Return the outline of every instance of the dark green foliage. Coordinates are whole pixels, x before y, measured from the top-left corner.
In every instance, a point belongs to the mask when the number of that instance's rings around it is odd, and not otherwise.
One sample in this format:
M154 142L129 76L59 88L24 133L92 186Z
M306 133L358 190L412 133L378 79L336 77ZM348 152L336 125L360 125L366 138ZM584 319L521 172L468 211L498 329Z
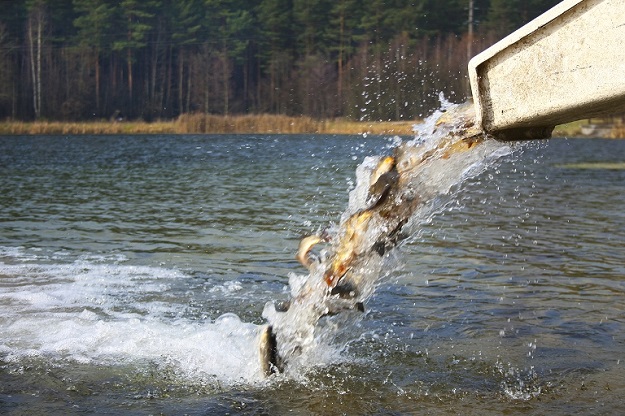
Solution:
M468 55L476 53L557 3L557 0L474 0L472 47L468 48L468 0L166 0L0 0L0 118L103 119L120 112L130 118L171 118L188 111L220 114L262 112L319 117L343 116L366 120L393 120L420 117L437 107L439 91L456 101L463 101L467 94L466 71Z
M486 25L500 35L504 35L518 28L528 21L536 17L548 9L556 5L561 0L491 0L488 12Z

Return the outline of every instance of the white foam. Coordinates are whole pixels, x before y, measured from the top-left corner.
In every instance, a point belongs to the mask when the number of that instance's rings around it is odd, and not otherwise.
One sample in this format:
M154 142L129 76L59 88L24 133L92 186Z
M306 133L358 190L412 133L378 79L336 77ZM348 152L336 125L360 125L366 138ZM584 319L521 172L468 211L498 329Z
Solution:
M241 321L236 315L228 313L211 322L179 317L181 305L162 296L191 277L179 270L156 267L127 265L123 256L84 255L73 261L71 253L63 252L49 254L21 248L0 248L0 330L3 336L0 342L0 353L6 361L39 357L93 364L134 364L149 361L172 369L180 378L200 381L216 379L220 383L254 383L262 380L258 350L259 326ZM318 320L331 310L323 277L324 268L318 264L307 276L291 275L289 283L293 300L287 313L277 313L272 303L266 306L263 315L273 326L283 357L289 357L288 376L299 376L300 370L333 361L338 350L329 346L335 333L332 318L325 320L327 331L318 331ZM511 148L492 142L461 155L453 154L445 158L424 161L421 168L413 171L407 182L428 203L416 210L402 230L416 233L419 226L445 207L464 180L480 173ZM381 157L367 157L357 170L356 186L350 194L349 205L342 218L342 223L355 213L365 208L371 173L379 163ZM417 138L405 144L419 155L433 148L451 131L435 125L440 112L432 116L419 128ZM375 255L362 263L365 286L359 287L365 299L371 294L379 280L389 273L382 273L382 259ZM240 281L216 282L208 291L220 300L236 297L246 290ZM371 227L363 240L374 241L379 230ZM441 99L443 111L455 106ZM340 230L330 229L335 235Z
M55 359L68 359L87 364L131 364L148 360L163 365L172 365L182 378L198 381L214 378L226 383L248 383L261 380L257 348L258 326L242 322L233 314L218 318L215 322L196 324L186 322L170 323L148 318L132 318L124 320L111 321L100 319L87 311L74 314L51 314L21 318L3 328L4 338L0 350L6 354L7 362L34 356Z
M167 318L174 315L180 306L162 301L156 295L167 291L172 281L191 278L181 271L156 267L109 264L95 264L103 259L80 260L67 264L31 264L30 261L42 259L19 248L0 248L4 260L15 264L0 263L0 353L6 361L19 361L33 357L90 364L123 365L139 365L147 360L172 369L181 378L195 382L218 380L219 384L259 382L262 378L258 354L258 325L243 322L234 314L226 314L212 321ZM239 281L222 286L226 290L242 290Z

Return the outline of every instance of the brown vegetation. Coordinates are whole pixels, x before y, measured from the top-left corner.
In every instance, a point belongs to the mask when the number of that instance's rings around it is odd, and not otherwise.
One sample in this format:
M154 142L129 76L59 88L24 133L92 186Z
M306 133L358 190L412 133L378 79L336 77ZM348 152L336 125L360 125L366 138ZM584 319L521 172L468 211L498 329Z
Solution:
M553 137L581 137L581 128L585 121L576 121L574 122L556 126L552 134Z
M557 126L554 130L552 136L557 137L577 138L584 137L597 137L617 139L621 139L625 138L625 124L622 120L622 117L609 117L604 119L580 120ZM596 124L604 127L606 131L600 134L592 133L589 135L588 133L584 134L583 128L592 124Z
M100 134L148 134L173 133L173 122L160 122L150 123L140 122L116 123L103 121L93 122L72 122L42 121L32 122L10 121L0 122L0 134L7 135L74 135L91 134L95 135Z
M157 121L153 122L137 121L112 122L108 121L74 122L41 121L35 122L9 121L0 122L0 135L30 135L47 134L51 135L144 134L349 134L414 135L413 127L417 120L374 122L355 121L345 118L319 120L304 116L295 117L267 114L226 116L194 113L184 114L172 121ZM589 120L582 120L557 126L553 132L553 137L583 137L582 128ZM613 126L608 138L625 138L625 124L617 118L608 123Z
M71 135L92 134L229 134L250 133L273 134L314 134L382 134L405 135L413 134L412 128L416 121L389 122L358 122L346 119L317 120L309 117L294 117L266 114L254 115L224 116L196 113L198 114L184 114L173 121L144 122L140 121L118 122L99 121L93 122L54 122L44 121L34 122L6 121L0 123L0 135L26 135L49 134Z
M612 128L612 129L610 137L613 138L625 138L625 115L622 115L616 119Z

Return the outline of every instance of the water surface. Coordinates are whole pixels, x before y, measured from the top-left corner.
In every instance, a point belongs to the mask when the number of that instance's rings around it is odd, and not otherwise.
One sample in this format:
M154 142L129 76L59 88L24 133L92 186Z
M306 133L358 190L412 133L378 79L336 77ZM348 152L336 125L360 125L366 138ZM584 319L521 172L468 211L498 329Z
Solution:
M625 341L625 188L625 141L556 139L520 150L465 186L454 206L424 226L414 241L402 248L399 268L367 304L364 319L346 329L301 377L261 379L253 344L265 302L288 298L287 275L304 272L293 258L300 237L339 220L354 180L354 170L365 156L388 151L391 138L352 136L200 136L1 137L0 144L0 406L3 413L125 414L377 414L517 414L611 414L623 412Z

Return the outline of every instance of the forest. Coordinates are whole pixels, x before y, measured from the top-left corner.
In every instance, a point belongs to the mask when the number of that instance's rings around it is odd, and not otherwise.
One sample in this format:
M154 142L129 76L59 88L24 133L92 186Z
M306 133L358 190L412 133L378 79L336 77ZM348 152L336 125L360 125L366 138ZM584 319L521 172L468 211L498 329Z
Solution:
M453 101L463 101L469 93L466 71L468 59L557 3L559 0L0 0L0 120L55 120L74 121L119 119L168 120L190 112L220 115L255 114L303 115L317 119L344 118L366 121L411 120L425 115L439 105L439 92Z

